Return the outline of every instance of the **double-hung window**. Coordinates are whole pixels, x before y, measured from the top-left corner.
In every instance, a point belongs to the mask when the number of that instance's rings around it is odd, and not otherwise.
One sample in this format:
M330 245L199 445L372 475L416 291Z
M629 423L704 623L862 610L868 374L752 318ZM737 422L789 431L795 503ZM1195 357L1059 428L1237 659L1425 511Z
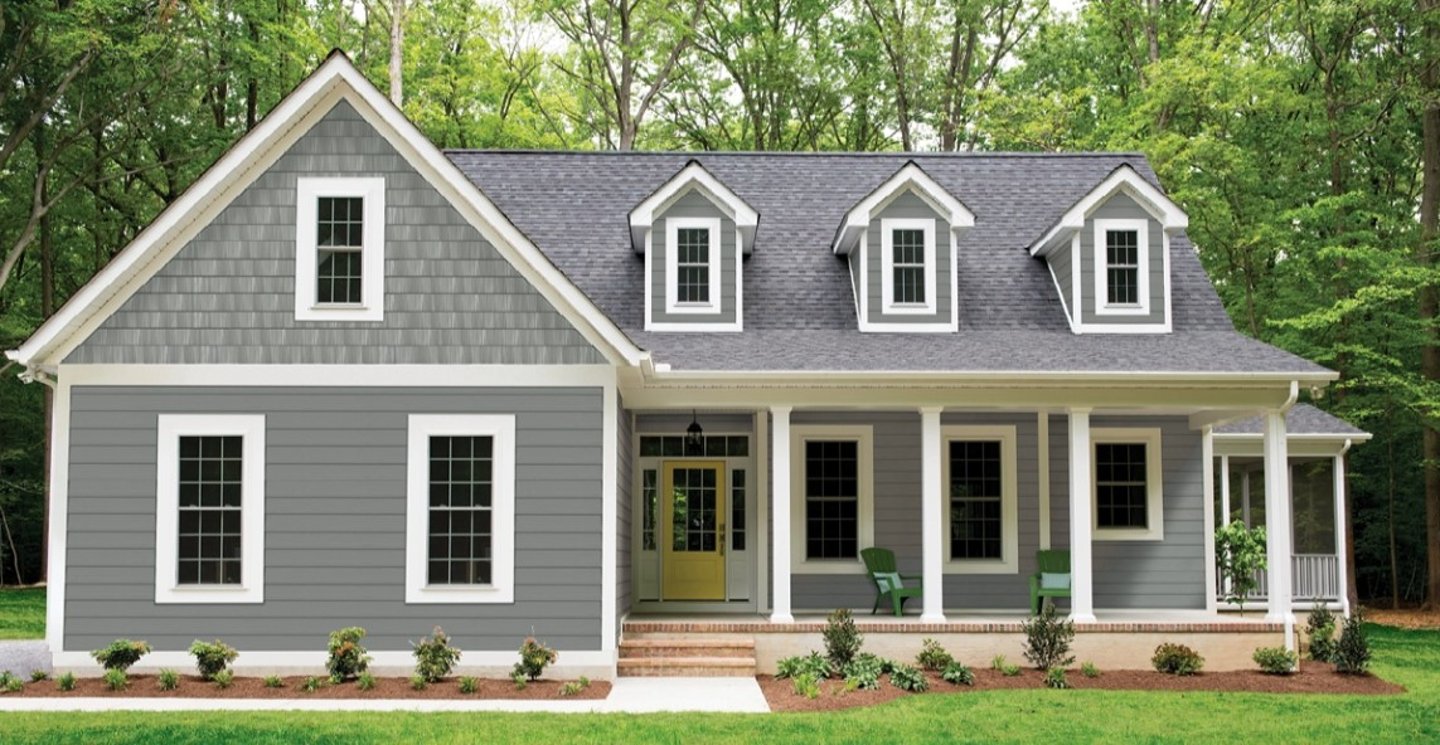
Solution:
M1011 426L948 426L943 429L944 444L942 469L948 542L946 571L958 573L1014 573L1018 571L1015 428Z
M513 603L514 542L515 422L514 415L410 415L408 451L406 601L410 603Z
M872 433L869 427L843 426L797 426L792 429L792 541L796 548L792 555L792 568L801 573L848 573L860 570L859 551L873 544Z
M932 314L936 312L936 274L935 219L881 219L881 256L883 313Z
M721 286L721 221L717 218L695 218L673 217L666 219L666 313L713 314L722 310Z
M263 603L264 575L265 419L263 415L159 415L157 422L156 603Z
M1096 313L1104 315L1148 315L1150 302L1149 272L1148 221L1141 219L1095 219L1094 243L1095 247L1095 279Z
M1160 429L1092 429L1094 482L1093 525L1096 538L1106 540L1159 540L1163 538L1163 495Z
M384 244L385 190L383 178L299 178L296 184L296 320L382 320L384 300Z

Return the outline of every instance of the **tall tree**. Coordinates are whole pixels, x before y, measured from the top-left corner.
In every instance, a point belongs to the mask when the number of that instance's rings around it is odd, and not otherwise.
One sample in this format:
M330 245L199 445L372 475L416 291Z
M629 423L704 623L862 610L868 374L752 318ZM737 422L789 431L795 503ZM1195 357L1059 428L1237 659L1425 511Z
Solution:
M1423 145L1421 164L1423 185L1419 213L1421 232L1417 256L1421 266L1433 272L1437 266L1437 253L1440 249L1440 3L1435 0L1418 0L1422 43L1420 80L1422 141ZM1423 465L1425 477L1427 568L1427 585L1426 602L1431 609L1440 608L1440 420L1440 411L1429 410L1423 441ZM1427 333L1422 351L1422 374L1426 382L1440 385L1440 292L1440 285L1432 276L1422 289L1419 312Z

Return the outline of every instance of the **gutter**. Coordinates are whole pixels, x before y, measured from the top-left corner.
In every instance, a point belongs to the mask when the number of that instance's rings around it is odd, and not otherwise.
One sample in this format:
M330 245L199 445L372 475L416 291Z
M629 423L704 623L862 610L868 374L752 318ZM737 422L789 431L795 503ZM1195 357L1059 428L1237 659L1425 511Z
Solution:
M960 372L896 370L858 371L828 370L725 371L715 370L673 371L664 362L643 369L648 382L683 384L701 383L742 385L793 385L840 386L848 384L893 384L908 387L927 383L937 385L975 384L1008 387L1022 387L1051 383L1074 384L1078 382L1115 386L1132 386L1138 383L1164 386L1185 385L1233 385L1251 383L1240 387L1271 387L1274 383L1287 382L1290 390L1281 410L1288 410L1297 401L1300 382L1295 373L1220 372L1216 373L1171 371L1162 372L1030 371L1005 370ZM1321 387L1339 378L1338 373L1329 370L1306 375L1304 379L1314 387Z

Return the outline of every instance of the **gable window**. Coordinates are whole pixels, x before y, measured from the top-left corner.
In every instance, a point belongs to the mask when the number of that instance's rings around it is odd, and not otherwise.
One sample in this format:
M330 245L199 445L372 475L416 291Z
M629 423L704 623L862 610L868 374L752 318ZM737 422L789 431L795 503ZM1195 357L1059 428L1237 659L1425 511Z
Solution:
M720 294L721 268L720 218L691 218L674 217L666 219L666 313L720 313L722 307Z
M159 415L157 422L156 603L257 603L263 601L264 571L264 453L265 417L258 415Z
M881 219L882 306L885 313L934 314L936 306L936 290L935 219Z
M1094 528L1096 537L1102 539L1158 540L1163 538L1163 492L1160 448L1161 438L1159 429L1097 429L1092 431L1094 475Z
M950 426L944 428L945 458L942 465L946 502L945 506L948 529L947 571L957 573L1017 573L1017 544L1015 427L1011 426Z
M792 428L792 531L792 538L801 549L792 556L793 569L802 573L846 573L860 571L859 550L873 545L873 501L871 479L872 440L870 427L814 426Z
M382 320L384 299L384 241L385 191L383 178L302 178L297 180L295 286L297 320Z
M514 416L506 415L413 415L409 418L406 597L408 603L507 603L513 601Z
M1148 221L1141 219L1100 219L1094 221L1096 314L1105 315L1145 315L1149 313L1149 278Z

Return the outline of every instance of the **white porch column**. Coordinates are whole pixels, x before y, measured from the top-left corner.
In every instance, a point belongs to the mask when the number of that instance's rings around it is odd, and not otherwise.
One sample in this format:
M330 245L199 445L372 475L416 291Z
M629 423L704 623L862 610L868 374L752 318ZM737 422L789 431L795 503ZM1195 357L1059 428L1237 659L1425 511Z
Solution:
M1069 409L1069 503L1071 575L1071 620L1078 622L1094 622L1092 571L1092 468L1090 424L1090 409Z
M943 552L944 540L941 451L941 407L924 407L919 410L921 415L922 495L922 568L923 606L922 621L940 623L945 621L943 609Z
M1347 440L1341 452L1334 457L1333 474L1334 478L1335 540L1335 551L1337 567L1338 598L1343 616L1349 617L1350 609L1348 591L1348 559L1346 548L1346 514L1347 490L1345 454L1351 446L1351 441Z
M772 481L773 551L772 612L769 619L773 623L793 623L791 604L791 461L790 416L792 406L776 406L769 409L774 420L771 434L772 452Z
M1221 485L1221 513L1218 527L1230 524L1231 504L1231 488L1230 479L1229 456L1224 454L1220 460Z
M1204 466L1202 473L1203 510L1205 529L1203 536L1205 561L1206 610L1213 613L1219 609L1216 595L1217 579L1215 532L1215 466L1213 432L1211 427L1207 426L1202 429L1202 459Z
M1267 620L1287 623L1286 646L1293 649L1291 633L1292 609L1291 576L1292 554L1292 529L1287 436L1287 430L1283 411L1275 410L1264 413L1263 444L1266 513L1268 609Z

